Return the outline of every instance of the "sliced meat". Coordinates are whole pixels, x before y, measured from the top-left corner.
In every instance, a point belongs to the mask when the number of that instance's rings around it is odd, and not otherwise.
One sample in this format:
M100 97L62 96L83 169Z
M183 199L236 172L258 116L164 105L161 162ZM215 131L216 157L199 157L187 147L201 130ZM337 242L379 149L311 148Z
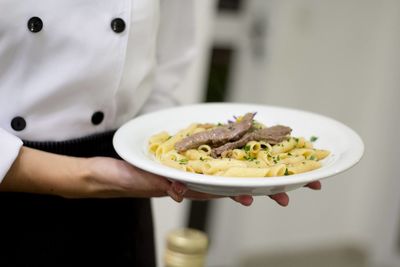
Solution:
M281 125L278 125L267 128L265 128L252 132L254 133L251 133L253 139L251 139L251 140L268 142L269 144L274 145L281 142L286 139L289 134L291 133L292 129L289 127Z
M207 131L200 132L192 135L183 139L175 144L175 149L179 152L183 152L189 149L197 148L201 145L208 144L214 147L219 146L226 143L230 141L234 141L239 139L247 132L251 129L255 113L247 113L240 122L231 123L226 126L220 127Z
M233 142L229 142L219 147L212 149L211 156L216 158L226 151L231 150L245 146L249 141L263 141L267 142L272 145L274 145L281 142L287 138L287 135L291 133L292 129L288 127L280 125L262 129L252 132L248 133L238 140Z

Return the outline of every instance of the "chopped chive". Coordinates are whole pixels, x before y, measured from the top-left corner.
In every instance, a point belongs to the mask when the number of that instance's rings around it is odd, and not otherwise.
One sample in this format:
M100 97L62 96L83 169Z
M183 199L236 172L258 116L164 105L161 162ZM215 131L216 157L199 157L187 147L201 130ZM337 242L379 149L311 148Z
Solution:
M289 175L288 168L286 168L285 171L284 175L286 176Z
M188 160L186 159L181 159L177 161L179 162L179 164L183 165L188 163Z
M319 138L315 136L311 136L310 141L313 142L317 141L318 139Z
M248 161L254 161L256 158L249 156L245 156L244 159Z

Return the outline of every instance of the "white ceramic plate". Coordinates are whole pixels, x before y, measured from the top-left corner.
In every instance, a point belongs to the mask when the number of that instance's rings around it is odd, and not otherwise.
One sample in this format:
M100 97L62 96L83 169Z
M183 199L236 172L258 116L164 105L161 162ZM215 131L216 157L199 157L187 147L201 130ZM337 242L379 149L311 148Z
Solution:
M176 180L186 183L189 188L197 191L226 196L230 196L246 194L257 195L266 195L289 191L303 186L310 182L336 175L348 169L354 165L361 159L364 149L363 141L353 130L341 123L330 118L309 112L279 107L260 105L224 103L213 103L185 106L164 110L140 116L128 122L118 129L113 140L114 147L119 155L128 162L149 172L164 176L171 180ZM279 124L288 126L292 128L292 136L302 136L308 139L312 136L317 136L318 140L314 144L316 148L330 150L331 154L323 160L321 168L310 172L282 177L258 178L246 178L213 176L186 172L163 165L155 160L153 156L147 151L148 139L153 135L164 130L173 134L193 123L210 123L225 122L235 116L242 115L248 112L257 112L255 119L269 126Z

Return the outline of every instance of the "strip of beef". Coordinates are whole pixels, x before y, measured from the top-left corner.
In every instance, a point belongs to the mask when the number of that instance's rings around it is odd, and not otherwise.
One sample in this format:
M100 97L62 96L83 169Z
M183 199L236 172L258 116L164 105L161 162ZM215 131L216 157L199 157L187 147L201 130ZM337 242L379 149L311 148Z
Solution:
M207 131L200 132L192 135L188 137L184 138L175 144L175 149L179 152L183 152L189 149L197 148L201 145L207 144L213 147L219 146L226 143L230 141L234 141L240 139L252 126L253 119L255 115L254 113L246 113L240 122L231 123L226 126L220 127Z
M236 141L227 143L219 147L212 149L211 156L216 158L226 151L231 150L245 146L249 141L263 141L267 142L272 145L274 145L281 142L287 138L287 135L291 133L292 129L288 127L280 125L261 129L246 134L240 139Z

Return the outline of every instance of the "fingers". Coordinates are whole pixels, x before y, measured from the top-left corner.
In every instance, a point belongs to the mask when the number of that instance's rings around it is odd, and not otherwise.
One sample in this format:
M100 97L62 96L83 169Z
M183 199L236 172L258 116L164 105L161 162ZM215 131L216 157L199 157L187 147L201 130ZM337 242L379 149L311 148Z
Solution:
M169 196L175 200L175 201L180 202L184 199L199 200L208 200L220 198L223 196L214 195L195 191L189 190L186 185L180 182L174 181L172 181L168 189L166 191Z
M188 188L182 183L174 181L174 182L171 183L170 186L166 191L169 196L178 203L183 201L185 195L188 190Z
M168 189L166 192L173 200L179 203L183 201L184 197L178 194L173 190L172 189Z
M286 207L289 203L289 196L285 193L277 193L279 194L270 195L269 197L275 201L281 206Z
M249 206L253 203L253 199L254 200L252 196L248 195L241 195L239 196L235 196L230 198L237 202L243 205L244 206Z
M271 195L269 197L274 200L280 205L284 207L288 206L289 202L289 196L285 193L277 193L279 194ZM320 190L322 186L321 185L320 181L314 181L304 186L314 190Z
M320 182L321 181L315 181L310 183L304 186L314 190L320 190L322 186Z
M289 203L289 196L285 193L277 193L279 194L270 195L269 197L275 201L281 206L286 207ZM244 206L251 206L254 200L252 196L248 195L243 195L239 196L231 197L233 200L243 205Z

